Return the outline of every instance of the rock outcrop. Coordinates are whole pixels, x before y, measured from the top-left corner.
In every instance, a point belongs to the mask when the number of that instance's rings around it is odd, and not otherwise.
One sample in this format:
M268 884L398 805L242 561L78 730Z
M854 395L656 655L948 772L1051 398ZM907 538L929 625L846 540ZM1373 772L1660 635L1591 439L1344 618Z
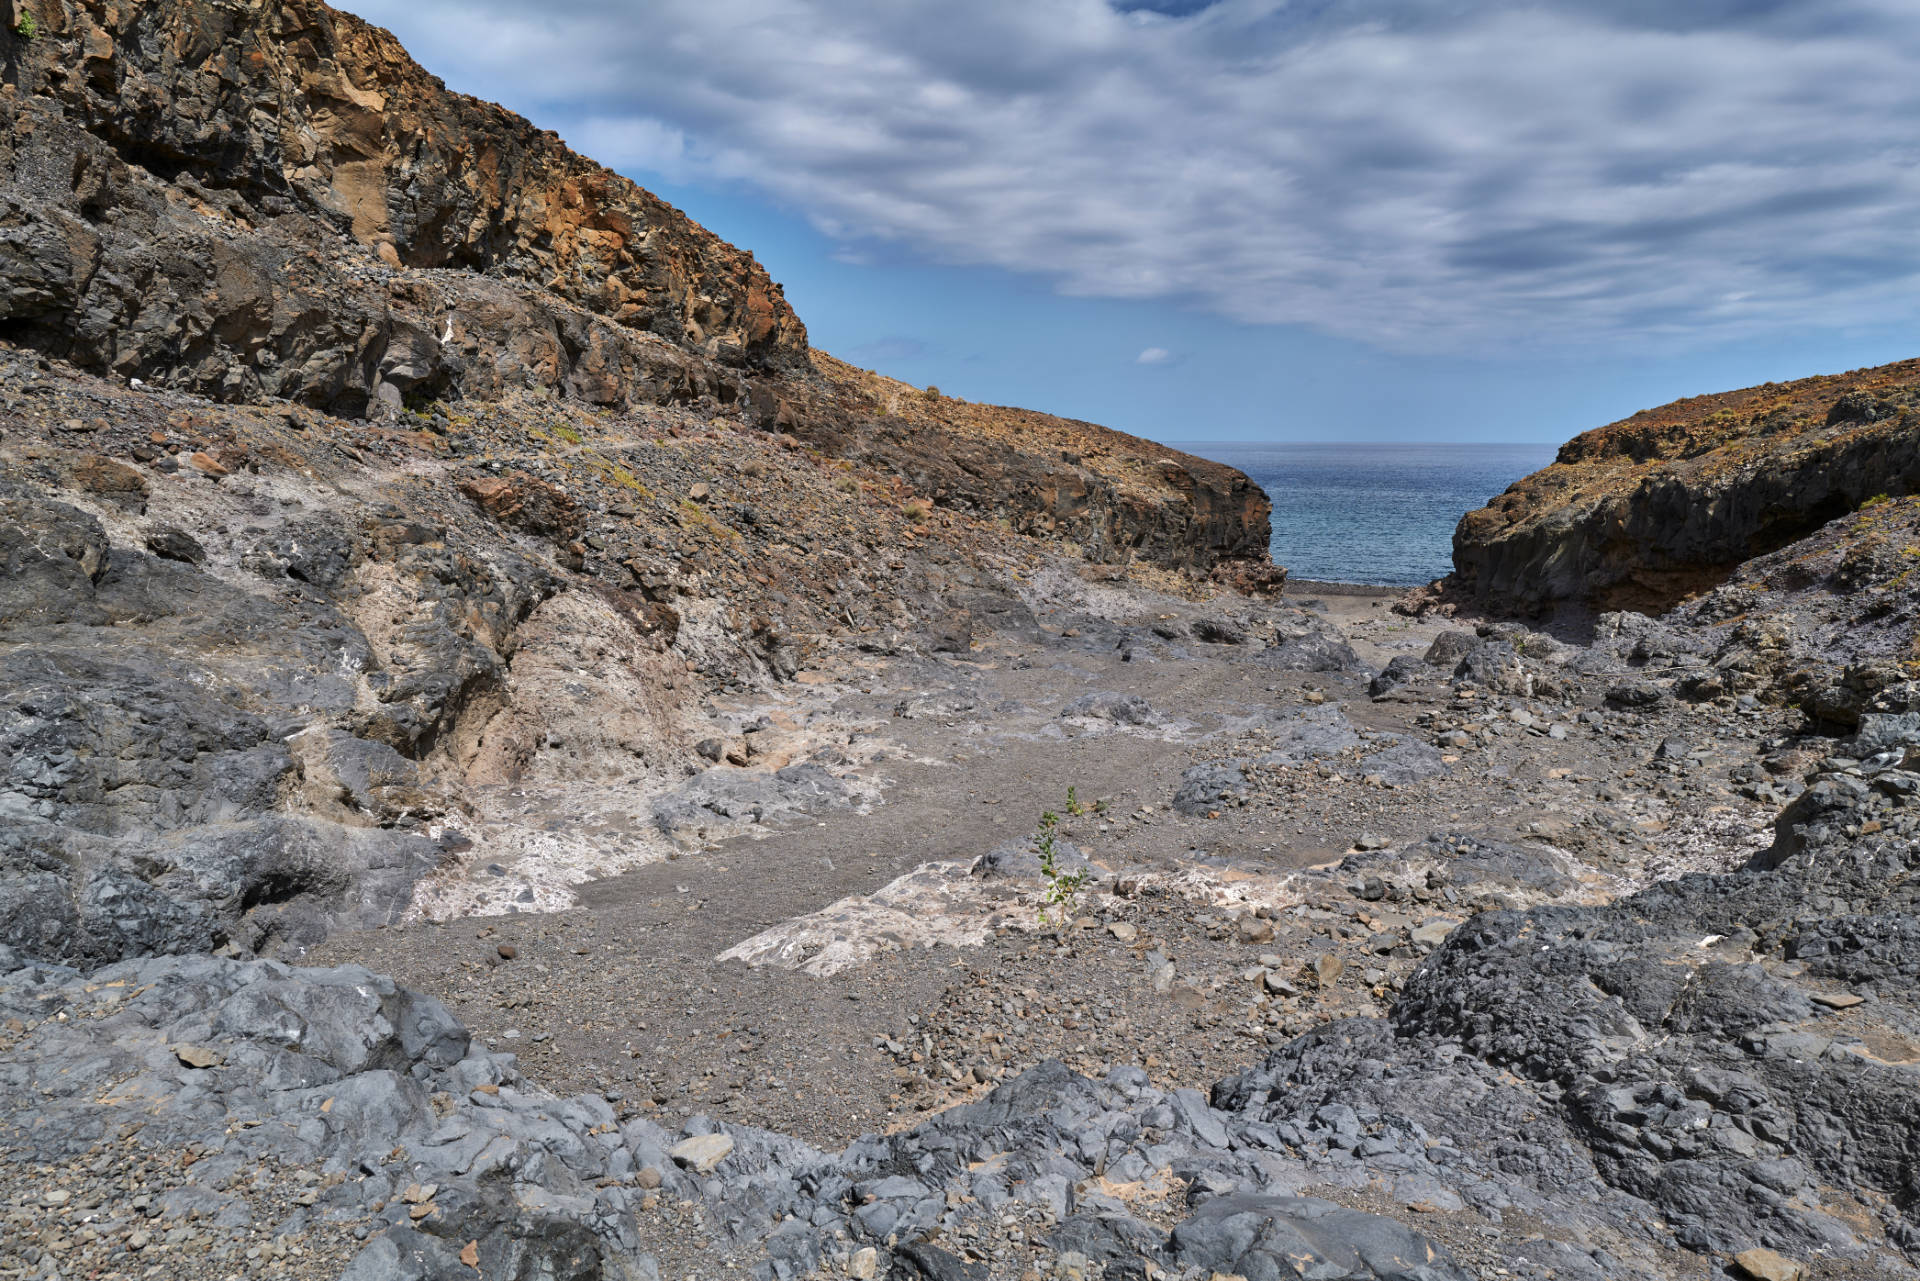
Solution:
M1582 435L1564 446L1554 464L1518 482L1486 507L1465 515L1454 535L1454 573L1444 582L1447 595L1504 613L1537 613L1566 605L1656 613L1722 582L1743 562L1785 546L1879 495L1900 496L1920 488L1920 360L1679 401Z
M661 1275L649 1251L703 1229L759 1263L734 1272L767 1280L818 1275L985 1279L984 1259L1031 1230L1111 1277L1149 1277L1150 1268L1277 1279L1284 1269L1336 1281L1466 1281L1444 1247L1393 1220L1297 1194L1196 1090L1159 1091L1134 1067L1095 1082L1052 1063L903 1134L868 1136L834 1155L777 1134L699 1116L677 1133L641 1117L625 1121L600 1097L554 1098L521 1076L513 1058L478 1045L441 1004L356 967L315 970L202 958L163 958L82 972L27 963L0 946L0 1011L10 1027L0 1120L23 1136L16 1158L47 1169L67 1193L40 1210L66 1225L114 1148L113 1197L76 1248L89 1261L226 1259L252 1227L353 1253L343 1281L492 1277L643 1278ZM1135 1215L1124 1197L1162 1199L1190 1182L1189 1213L1170 1233Z
M862 371L816 351L811 380L789 379L782 408L796 434L830 453L891 473L914 493L943 508L1007 520L1017 531L1075 547L1089 560L1108 563L1142 562L1209 572L1218 569L1252 591L1278 591L1286 575L1269 562L1271 504L1264 492L1233 468L1091 424L1026 410L973 404Z
M228 396L264 393L347 410L382 385L436 392L485 370L479 351L517 347L523 374L548 383L571 379L589 399L606 399L626 362L648 363L629 335L652 335L727 365L788 366L805 360L806 332L762 267L658 199L501 108L452 92L412 61L388 33L312 0L249 9L196 0L134 5L91 0L35 2L36 39L0 32L6 75L0 165L8 190L1 274L12 333L89 365ZM433 279L423 269L450 269L489 281Z
M668 205L504 109L452 92L412 61L388 33L312 0L246 9L204 0L31 0L35 36L0 28L0 337L100 373L231 402L291 401L343 416L388 419L438 402L489 401L529 389L615 411L682 403L796 434L818 448L890 471L924 501L1007 518L1021 531L1069 544L1092 560L1210 571L1271 591L1266 498L1238 472L1082 423L923 398L877 394L836 361L811 361L805 329L763 267Z

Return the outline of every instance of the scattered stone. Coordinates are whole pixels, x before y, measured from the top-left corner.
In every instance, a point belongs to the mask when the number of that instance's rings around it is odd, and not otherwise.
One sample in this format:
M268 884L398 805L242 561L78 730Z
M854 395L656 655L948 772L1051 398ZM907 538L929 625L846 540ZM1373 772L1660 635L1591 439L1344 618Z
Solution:
M730 1135L716 1133L696 1136L686 1139L672 1147L668 1154L675 1163L698 1174L710 1174L734 1150L735 1142Z
M1741 1252L1734 1256L1734 1263L1746 1276L1756 1281L1802 1281L1808 1274L1804 1265L1767 1248L1753 1248Z
M205 1069L220 1065L225 1060L219 1051L207 1047L183 1044L174 1046L173 1052L179 1061L190 1068Z
M194 565L206 563L207 554L203 546L189 534L175 528L161 528L150 533L145 540L148 549L163 559Z

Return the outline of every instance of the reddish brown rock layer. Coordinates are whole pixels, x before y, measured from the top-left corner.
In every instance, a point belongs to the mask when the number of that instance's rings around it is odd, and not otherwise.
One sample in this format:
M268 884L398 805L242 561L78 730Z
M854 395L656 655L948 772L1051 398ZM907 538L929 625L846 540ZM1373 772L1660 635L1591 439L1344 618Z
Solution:
M792 398L776 411L795 433L828 452L890 472L913 492L940 507L1004 519L1018 532L1072 544L1090 560L1109 564L1133 561L1223 573L1250 590L1278 590L1286 575L1268 560L1271 503L1245 475L1232 468L1090 423L1026 410L966 402L873 374L816 351L813 379L791 379L783 389Z
M40 38L3 37L9 84L54 102L127 163L203 197L212 217L252 225L291 214L315 216L396 267L464 269L533 284L584 310L729 363L789 364L805 356L806 332L761 266L637 185L572 152L554 135L495 105L455 93L415 63L389 33L313 0L238 7L205 0L32 0Z
M1447 594L1499 611L1533 613L1565 605L1658 612L1723 581L1741 563L1791 543L1877 495L1920 491L1920 360L1682 400L1581 435L1563 447L1555 463L1515 484L1492 503L1463 517L1454 536L1454 572L1446 582Z

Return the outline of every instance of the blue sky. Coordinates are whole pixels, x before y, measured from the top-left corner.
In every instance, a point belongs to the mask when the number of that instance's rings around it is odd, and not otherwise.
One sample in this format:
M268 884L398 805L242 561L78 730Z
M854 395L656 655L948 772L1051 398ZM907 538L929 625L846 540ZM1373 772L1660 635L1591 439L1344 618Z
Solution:
M957 7L856 0L346 0L457 89L502 102L662 195L766 263L823 349L878 371L962 396L1082 417L1163 440L1553 441L1672 398L1913 356L1920 252L1920 12L1904 0L1707 0L1678 6L1646 0L1414 3L1409 0L1171 0L1113 7L1104 0L983 0Z

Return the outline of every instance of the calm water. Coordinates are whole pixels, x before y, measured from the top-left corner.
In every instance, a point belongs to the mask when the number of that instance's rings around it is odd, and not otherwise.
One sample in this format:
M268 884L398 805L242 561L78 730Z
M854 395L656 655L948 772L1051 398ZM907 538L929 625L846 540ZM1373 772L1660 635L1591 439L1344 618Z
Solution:
M1451 569L1451 536L1460 517L1500 493L1515 480L1552 462L1557 447L1544 445L1281 443L1213 442L1178 446L1189 452L1239 468L1264 489L1273 501L1272 557L1294 577L1324 581L1408 585L1426 583Z

